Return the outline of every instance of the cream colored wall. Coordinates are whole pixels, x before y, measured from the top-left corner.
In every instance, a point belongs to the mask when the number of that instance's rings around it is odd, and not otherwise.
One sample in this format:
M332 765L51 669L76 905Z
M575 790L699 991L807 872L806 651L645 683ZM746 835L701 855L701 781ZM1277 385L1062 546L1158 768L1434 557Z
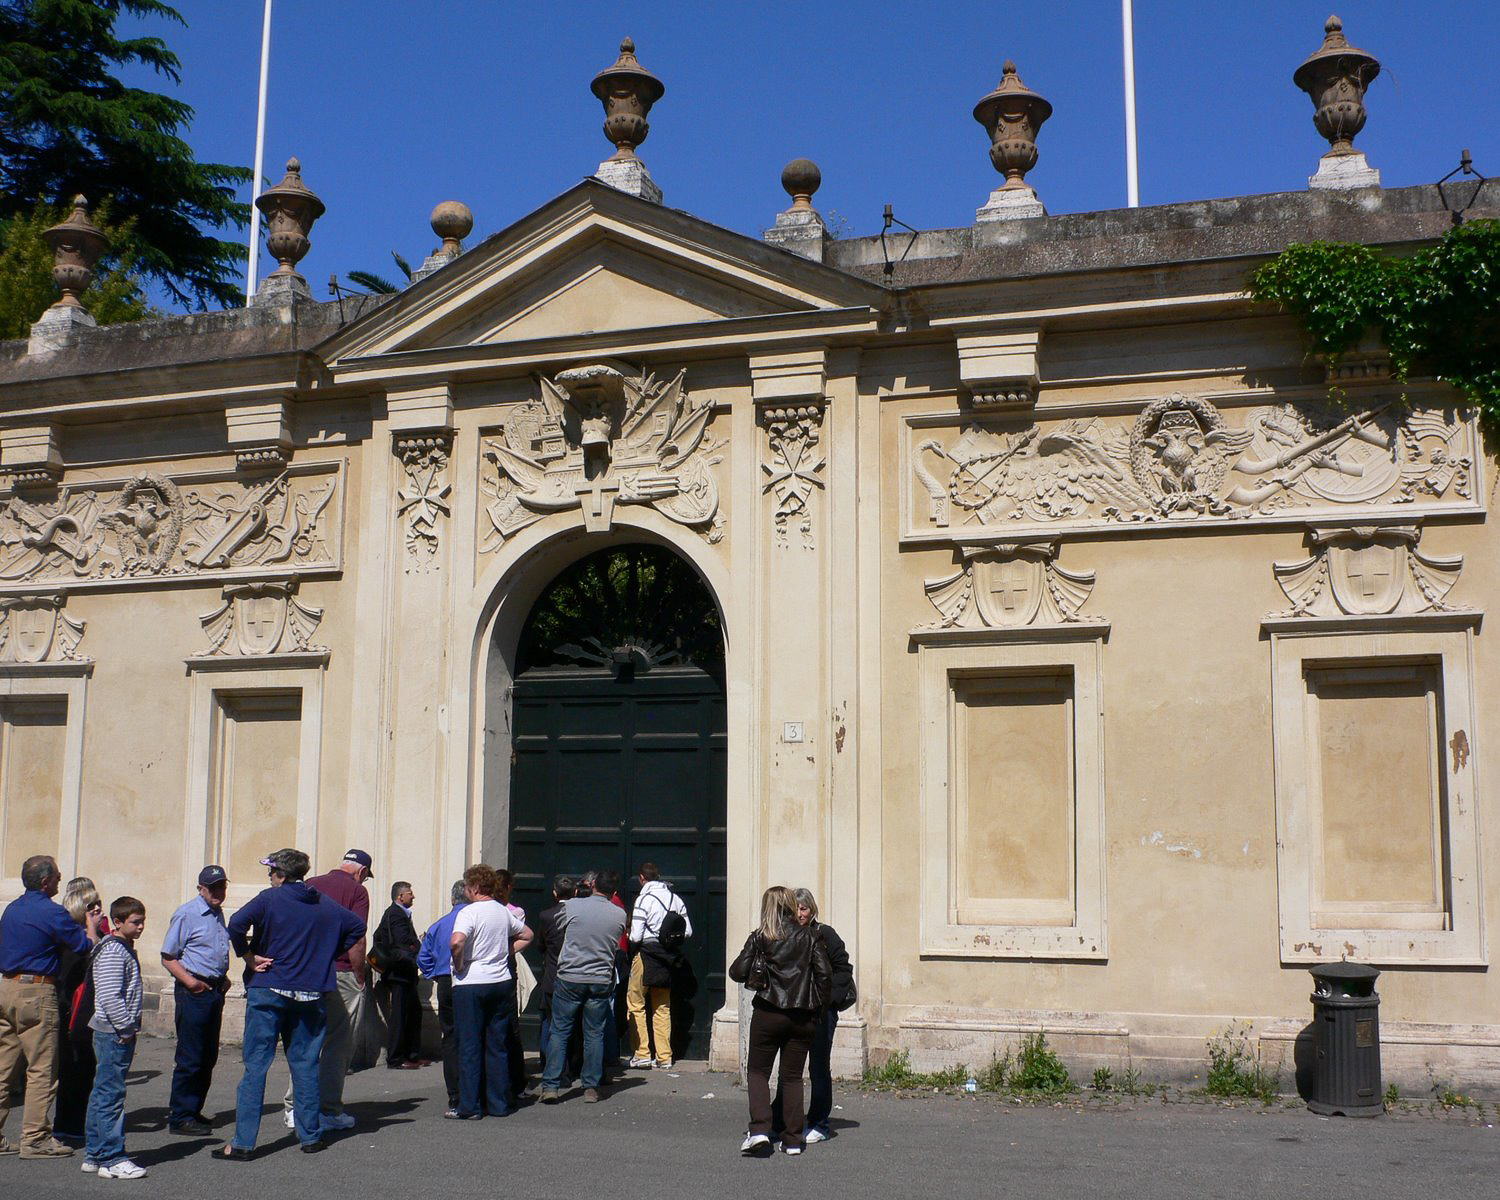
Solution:
M1103 653L1106 874L1109 952L1105 962L946 959L920 953L915 909L920 779L917 654L907 634L937 616L922 592L924 580L951 574L958 559L950 547L901 546L901 417L957 409L952 391L943 394L941 359L917 353L905 369L872 359L886 398L881 405L881 879L865 881L865 895L880 909L879 1001L870 1005L873 1046L911 1049L917 1062L974 1061L1013 1042L1003 1028L1061 1026L1063 1049L1079 1054L1202 1061L1204 1037L1234 1018L1252 1018L1282 1040L1262 1045L1291 1059L1286 1036L1309 1015L1307 970L1280 964L1269 642L1261 618L1287 606L1271 564L1308 556L1301 527L1194 533L1182 528L1066 537L1057 560L1061 567L1098 573L1085 612L1111 622ZM1379 981L1387 1034L1405 1022L1412 1044L1387 1051L1387 1061L1417 1077L1417 1063L1436 1059L1495 1083L1487 1048L1500 1030L1500 982L1485 968L1388 970ZM1420 549L1428 556L1464 554L1464 571L1448 603L1483 608L1500 580L1500 548L1492 525L1478 520L1426 520ZM1099 388L1058 388L1056 402L1233 389L1236 375ZM1474 642L1480 724L1500 699L1500 645L1481 628ZM1491 768L1481 765L1480 831L1500 829L1500 798ZM1136 334L1162 361L1173 362L1171 338ZM1485 917L1490 930L1500 918L1500 894L1488 880ZM1457 1055L1419 1044L1429 1032L1433 1041L1467 1043Z

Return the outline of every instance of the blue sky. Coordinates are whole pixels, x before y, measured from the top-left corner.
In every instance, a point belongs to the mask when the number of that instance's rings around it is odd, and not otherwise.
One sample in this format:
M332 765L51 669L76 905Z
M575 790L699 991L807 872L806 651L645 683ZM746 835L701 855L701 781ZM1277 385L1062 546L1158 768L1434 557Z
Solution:
M359 268L392 274L391 249L417 263L435 244L426 219L436 201L463 199L476 213L476 237L504 227L588 175L609 152L590 79L614 60L621 36L634 37L641 62L667 84L641 153L671 206L754 236L787 204L778 176L787 159L805 154L821 166L824 183L814 203L854 235L878 232L883 204L918 229L965 225L998 181L971 110L1013 57L1025 82L1055 105L1030 179L1052 214L1120 207L1126 203L1119 0L891 3L607 3L519 4L498 0L275 0L265 173L275 182L290 154L302 158L305 180L328 204L301 269L322 299L329 274ZM1320 45L1328 0L1253 0L1236 3L1135 0L1142 204L1301 189L1326 145L1312 127L1312 103L1290 81L1295 66ZM1432 182L1453 168L1467 146L1480 170L1500 177L1500 90L1493 81L1500 36L1500 3L1358 1L1338 6L1349 40L1379 57L1384 69L1368 95L1369 122L1357 141L1389 187ZM201 159L249 165L253 157L262 0L177 0L190 28L151 23L184 61L181 87L132 74L131 82L175 92L198 112L187 137Z

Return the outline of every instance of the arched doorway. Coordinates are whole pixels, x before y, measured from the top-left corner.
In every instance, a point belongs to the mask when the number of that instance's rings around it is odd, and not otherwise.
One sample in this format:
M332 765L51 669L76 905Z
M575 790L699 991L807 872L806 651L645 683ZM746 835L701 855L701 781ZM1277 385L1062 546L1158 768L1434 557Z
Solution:
M696 572L672 551L658 545L630 544L596 551L563 570L534 604L520 635L513 674L508 864L518 880L515 901L534 914L551 904L550 881L557 872L618 869L627 905L633 898L639 864L654 861L687 904L695 933L685 948L695 986L674 1000L674 1056L706 1057L712 1015L723 1005L726 890L726 729L723 631L718 608Z

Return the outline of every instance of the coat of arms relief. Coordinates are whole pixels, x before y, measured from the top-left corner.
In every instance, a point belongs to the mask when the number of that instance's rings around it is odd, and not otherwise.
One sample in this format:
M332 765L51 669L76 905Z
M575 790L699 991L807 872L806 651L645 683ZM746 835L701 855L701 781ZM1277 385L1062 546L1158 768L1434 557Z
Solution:
M914 481L907 536L954 537L980 530L1003 532L1030 527L1106 527L1170 521L1228 522L1295 518L1301 514L1364 507L1402 511L1392 506L1479 508L1474 476L1478 453L1472 421L1455 408L1406 408L1392 402L1350 414L1325 405L1274 404L1249 408L1235 426L1206 398L1174 393L1147 405L1129 425L1101 417L1057 420L1010 430L976 420L950 433L909 425L909 461Z
M718 483L712 468L720 462L723 444L708 433L713 404L705 397L694 397L685 389L685 371L666 381L644 371L635 374L598 362L539 379L539 396L514 407L496 432L482 439L480 482L488 501L482 505L480 553L492 552L517 533L550 513L579 510L587 531L608 531L616 504L645 504L678 523L699 530L712 543L724 536Z
M311 464L256 481L200 473L173 477L157 472L63 487L51 501L13 495L0 503L0 585L103 583L170 576L191 576L285 569L333 568L339 566L339 491L343 474L340 464Z

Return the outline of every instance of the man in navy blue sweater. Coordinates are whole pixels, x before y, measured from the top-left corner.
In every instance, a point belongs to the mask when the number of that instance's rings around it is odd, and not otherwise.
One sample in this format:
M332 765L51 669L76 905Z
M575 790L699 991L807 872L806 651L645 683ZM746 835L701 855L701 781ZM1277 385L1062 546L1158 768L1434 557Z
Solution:
M327 1026L323 994L335 989L334 960L365 935L365 923L348 909L319 895L304 883L310 860L305 853L291 848L280 850L260 862L269 869L270 886L241 908L228 923L231 944L247 963L247 999L243 1043L244 1074L238 1088L234 1139L215 1152L215 1156L229 1161L248 1159L258 1136L266 1077L278 1040L284 1040L295 1096L295 1128L303 1152L312 1153L325 1148L320 1123L319 1059Z

